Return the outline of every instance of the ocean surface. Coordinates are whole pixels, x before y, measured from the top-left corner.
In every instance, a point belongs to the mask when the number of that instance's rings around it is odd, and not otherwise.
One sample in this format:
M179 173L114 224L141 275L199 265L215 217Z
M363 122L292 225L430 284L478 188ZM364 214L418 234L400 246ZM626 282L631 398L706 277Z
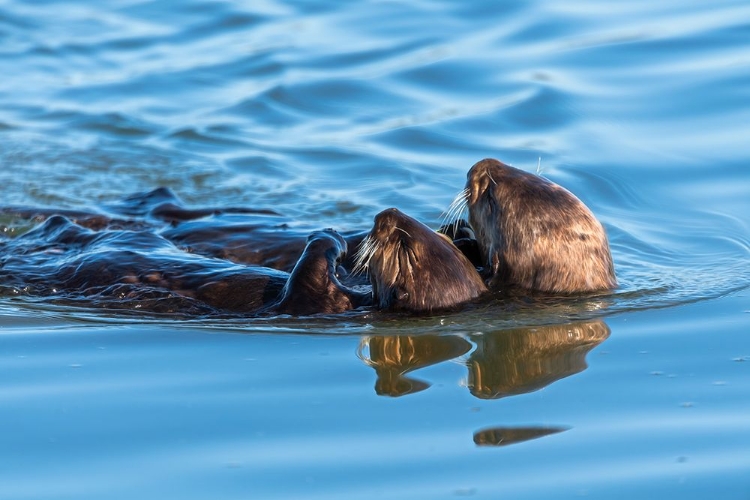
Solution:
M0 499L260 498L264 499L619 498L750 499L750 5L745 1L512 2L418 1L97 1L0 0L0 205L95 211L135 194L168 187L189 207L251 207L276 211L300 227L365 230L384 208L396 207L436 229L473 163L490 156L558 182L581 198L603 223L609 235L620 287L609 296L518 308L486 307L426 317L358 312L323 317L213 318L61 303L5 286L0 293ZM12 240L38 223L0 215L0 242Z

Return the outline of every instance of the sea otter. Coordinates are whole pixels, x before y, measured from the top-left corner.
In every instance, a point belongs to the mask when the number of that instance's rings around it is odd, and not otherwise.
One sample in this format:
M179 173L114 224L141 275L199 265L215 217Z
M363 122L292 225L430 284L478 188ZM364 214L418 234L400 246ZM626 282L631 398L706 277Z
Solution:
M481 256L484 272L493 288L513 285L536 291L565 294L615 289L617 284L609 245L604 228L587 207L569 191L548 180L504 164L494 159L485 159L472 166L468 173L465 189L457 198L457 204L467 203L470 224L475 233Z
M0 294L3 289L30 295L54 296L69 302L88 303L103 307L128 308L158 312L180 312L209 313L213 311L258 314L268 313L301 315L337 313L371 303L369 292L357 291L342 285L336 276L338 264L346 253L347 248L344 239L331 229L313 232L292 274L264 267L239 265L223 260L186 253L175 247L170 241L151 231L115 230L94 231L75 224L65 217L55 215L24 235L0 242Z
M394 208L390 208L378 214L375 218L373 228L360 246L357 258L357 270L367 268L371 284L374 304L381 309L386 309L419 312L428 312L452 308L475 298L487 291L487 287L473 265L453 244L448 238L435 232L423 224Z

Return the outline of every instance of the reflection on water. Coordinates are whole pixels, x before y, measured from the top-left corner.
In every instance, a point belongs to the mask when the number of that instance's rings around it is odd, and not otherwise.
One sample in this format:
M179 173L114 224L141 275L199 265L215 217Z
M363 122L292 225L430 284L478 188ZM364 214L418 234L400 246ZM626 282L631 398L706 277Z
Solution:
M397 397L421 391L429 387L429 383L404 376L409 372L432 365L459 357L471 349L471 344L459 336L443 336L435 334L373 336L365 337L361 340L358 355L364 362L375 369L377 376L375 390L378 395Z
M472 395L481 399L494 399L531 392L586 369L585 357L590 350L608 338L610 331L607 325L600 320L568 324L530 327L471 334L468 338L477 346L466 361L468 372L468 387ZM361 340L358 355L364 362L375 369L377 376L375 387L377 395L401 396L421 391L429 387L429 383L405 377L407 373L461 356L470 351L472 345L460 335L419 334L415 335L389 335L367 336Z
M474 334L469 337L476 344L476 348L467 361L469 375L468 386L473 395L482 399L494 399L536 391L555 381L580 372L587 368L585 358L587 353L610 335L609 327L601 320L587 322L516 329Z
M495 399L536 391L558 380L586 370L586 354L610 335L609 327L601 320L568 324L521 328L472 334L467 337L477 346L465 362L468 372L468 389L473 396L482 399ZM471 350L472 344L460 335L423 334L407 335L373 335L361 338L357 356L376 371L375 392L381 396L397 397L417 393L430 387L430 382L405 376L410 372L461 357ZM519 427L493 426L474 432L473 441L478 446L505 446L559 433L570 428L561 426L527 426Z
M505 446L531 440L550 435L566 431L568 427L496 427L494 428L484 429L476 432L473 438L476 445L481 446Z

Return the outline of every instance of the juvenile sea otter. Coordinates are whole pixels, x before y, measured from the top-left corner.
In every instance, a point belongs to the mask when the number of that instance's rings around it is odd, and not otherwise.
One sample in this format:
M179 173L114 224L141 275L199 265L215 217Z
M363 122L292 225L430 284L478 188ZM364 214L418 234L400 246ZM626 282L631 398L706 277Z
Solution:
M375 218L373 228L360 246L357 258L357 269L367 268L372 286L373 301L378 308L424 312L450 308L473 299L487 291L486 286L472 264L447 238L435 232L423 224L392 207L380 213Z
M213 310L251 314L274 313L299 315L339 313L371 302L370 293L351 289L341 284L336 275L338 263L343 259L347 249L344 239L331 229L313 232L309 237L305 249L291 274L263 267L238 265L227 261L183 252L163 237L151 231L115 230L94 231L73 223L66 217L55 215L27 233L12 239L0 241L0 294L15 290L31 295L49 295L68 301L106 307L145 310L153 312L182 312L209 313Z
M466 189L457 197L457 203L468 203L469 222L475 233L485 271L491 277L490 286L514 285L533 290L554 293L575 293L613 289L617 284L609 244L603 227L588 208L570 192L546 179L509 166L493 159L485 159L472 166L467 175Z

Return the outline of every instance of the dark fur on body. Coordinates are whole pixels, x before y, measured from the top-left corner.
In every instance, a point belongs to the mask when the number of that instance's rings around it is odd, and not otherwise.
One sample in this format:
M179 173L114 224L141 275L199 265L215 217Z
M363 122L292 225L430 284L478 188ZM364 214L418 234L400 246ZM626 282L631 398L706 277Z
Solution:
M493 159L485 159L475 164L468 172L466 188L470 224L475 232L485 270L491 277L491 286L515 285L528 289L552 293L580 293L613 289L617 284L607 236L602 225L582 202L567 190L546 179L509 166Z
M372 296L370 292L358 291L342 285L339 278L340 267L347 254L347 242L341 235L331 228L311 233L304 251L291 273L290 277L282 292L281 298L274 308L275 312L296 315L304 315L318 312L339 313L372 303Z
M417 312L427 312L450 308L473 299L487 291L486 286L474 267L462 253L445 237L433 231L425 225L392 207L380 213L375 217L373 229L361 245L358 260L361 266L368 269L375 305L382 309L402 310Z
M188 312L209 313L213 310L254 314L275 313L301 315L338 313L371 302L370 294L346 288L336 277L338 263L346 253L346 243L338 233L329 229L312 233L292 274L264 267L239 265L223 260L185 253L161 236L151 231L115 230L93 231L72 222L65 217L56 214L34 229L14 239L0 240L0 293L5 286L33 295L50 295L78 303L85 302L106 307L139 309L154 312Z

